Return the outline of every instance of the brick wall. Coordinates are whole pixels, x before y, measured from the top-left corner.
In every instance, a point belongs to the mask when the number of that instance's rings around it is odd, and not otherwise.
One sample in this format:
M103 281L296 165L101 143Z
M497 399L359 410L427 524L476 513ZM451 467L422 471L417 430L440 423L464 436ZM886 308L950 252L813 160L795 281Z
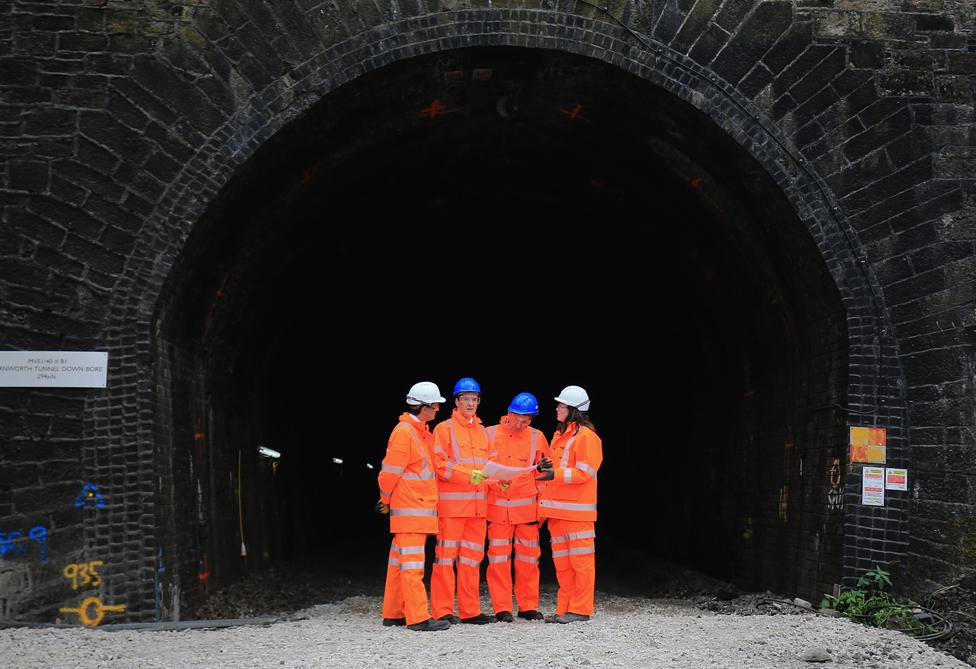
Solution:
M23 541L0 563L0 616L52 620L80 598L64 588L63 565L103 560L100 598L140 620L173 613L178 604L159 605L160 548L170 545L175 500L156 444L169 434L159 399L169 365L157 360L152 325L167 279L194 225L230 178L270 136L335 88L398 59L471 45L502 45L559 49L606 61L657 84L700 109L761 163L789 200L824 258L846 309L849 423L888 426L891 463L910 466L911 493L882 509L860 507L857 469L848 474L843 561L847 576L878 561L908 561L917 590L945 583L972 568L970 516L974 467L974 297L976 213L973 145L976 10L965 0L793 2L610 2L608 14L585 3L564 1L439 1L230 3L81 0L41 3L16 1L0 6L0 331L5 348L25 350L109 350L108 391L0 390L0 531L23 533L42 526L48 539ZM88 481L107 491L104 508L75 507L74 500Z

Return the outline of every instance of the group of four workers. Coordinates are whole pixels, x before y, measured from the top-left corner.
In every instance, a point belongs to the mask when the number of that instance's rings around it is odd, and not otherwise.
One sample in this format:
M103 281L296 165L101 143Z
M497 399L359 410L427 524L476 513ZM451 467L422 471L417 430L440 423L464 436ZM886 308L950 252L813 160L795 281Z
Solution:
M391 435L378 479L380 494L377 511L390 514L391 545L383 604L383 624L419 631L439 631L458 623L513 622L513 550L514 546L514 590L518 618L544 620L538 608L539 594L540 525L548 522L552 553L558 584L556 611L545 622L567 623L589 619L593 612L595 573L595 523L597 512L597 473L602 461L602 443L588 417L590 401L584 388L569 385L555 398L557 427L551 443L529 423L539 410L537 398L526 392L516 394L499 424L485 428L477 414L482 389L474 379L465 376L454 385L455 406L451 418L427 428L444 401L436 384L427 381L414 384L406 394L407 407ZM487 579L494 617L482 614L479 585L486 535L488 543ZM435 557L431 572L430 609L423 581L426 539L436 533ZM458 614L453 613L456 592Z

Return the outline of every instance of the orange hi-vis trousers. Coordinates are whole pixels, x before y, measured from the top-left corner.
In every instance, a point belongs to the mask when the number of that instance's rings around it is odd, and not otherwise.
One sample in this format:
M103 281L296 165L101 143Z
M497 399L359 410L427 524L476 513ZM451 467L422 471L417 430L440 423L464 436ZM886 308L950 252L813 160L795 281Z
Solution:
M425 544L429 534L398 533L394 535L390 551L383 604L383 618L406 618L407 624L422 623L430 618L427 595L423 581L425 558Z
M512 612L512 548L514 539L515 600L519 611L537 610L539 597L539 561L541 553L538 523L527 523L513 524L493 522L488 525L488 563L486 574L493 609L496 614L503 611Z
M434 619L454 613L454 597L456 584L458 613L461 618L475 617L481 614L479 585L480 575L480 565L483 558L487 523L485 518L469 517L440 517L439 521L440 531L437 536L431 580L431 606ZM455 563L458 575L455 582Z
M551 535L551 548L558 584L556 615L562 615L569 612L585 615L592 615L594 610L595 571L595 523L591 521L572 521L553 518L549 518L548 522Z

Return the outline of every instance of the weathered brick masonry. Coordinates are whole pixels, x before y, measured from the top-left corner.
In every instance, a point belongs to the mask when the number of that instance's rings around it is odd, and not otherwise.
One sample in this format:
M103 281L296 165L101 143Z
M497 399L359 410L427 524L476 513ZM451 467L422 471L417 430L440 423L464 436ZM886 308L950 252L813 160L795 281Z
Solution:
M905 588L918 593L952 581L976 567L976 391L976 5L966 0L648 0L607 2L605 9L575 0L355 0L227 0L14 0L0 6L0 345L9 350L108 350L110 363L107 391L0 389L0 533L16 539L0 556L0 619L52 621L84 595L65 586L64 565L101 560L100 601L127 607L115 620L175 617L194 596L207 524L184 503L198 492L180 487L202 467L233 472L234 450L191 462L172 444L206 440L211 430L195 423L208 412L205 394L181 396L171 384L199 373L194 353L170 344L156 319L168 305L167 285L198 221L259 148L337 89L406 59L471 47L501 46L558 51L612 65L690 103L763 167L793 209L823 259L843 306L845 382L841 422L887 427L889 465L909 467L911 490L880 507L861 506L859 467L845 467L841 551L816 558L835 562L845 580L876 564L894 565ZM235 480L222 475L199 493L233 516ZM73 503L89 480L106 496L102 509ZM234 279L217 277L205 289L232 292ZM812 577L792 584L813 590L824 585ZM28 537L35 527L46 528L46 543ZM833 428L809 419L818 435Z

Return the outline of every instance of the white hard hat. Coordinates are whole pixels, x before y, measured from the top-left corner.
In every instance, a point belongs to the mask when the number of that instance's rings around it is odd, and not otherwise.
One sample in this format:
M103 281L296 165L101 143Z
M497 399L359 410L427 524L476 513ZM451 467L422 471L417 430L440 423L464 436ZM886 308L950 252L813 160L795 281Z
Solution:
M584 412L589 410L590 404L590 400L586 391L580 386L571 385L564 388L559 395L554 398L556 401Z
M414 406L423 405L429 405L446 402L445 398L441 396L438 387L435 383L425 381L414 384L407 393L406 400L407 404Z

